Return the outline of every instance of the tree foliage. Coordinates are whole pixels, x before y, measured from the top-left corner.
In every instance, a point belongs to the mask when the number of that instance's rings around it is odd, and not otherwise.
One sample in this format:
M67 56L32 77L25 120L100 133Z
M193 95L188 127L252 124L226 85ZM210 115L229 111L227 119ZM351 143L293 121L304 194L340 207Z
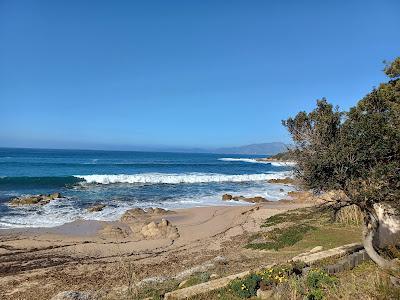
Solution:
M375 202L388 202L399 209L400 203L400 78L400 56L390 64L384 70L391 80L374 89L347 112L343 112L329 104L326 99L317 100L317 107L309 113L300 112L294 117L283 121L295 143L295 147L292 151L298 163L297 172L298 176L307 187L317 191L335 189L343 190L352 202L363 208L370 207Z

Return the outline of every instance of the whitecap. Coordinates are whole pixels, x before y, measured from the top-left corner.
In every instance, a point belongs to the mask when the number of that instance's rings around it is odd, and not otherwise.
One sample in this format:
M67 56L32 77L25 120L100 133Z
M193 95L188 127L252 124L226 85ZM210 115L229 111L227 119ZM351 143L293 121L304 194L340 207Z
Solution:
M277 173L250 174L232 175L210 173L195 173L177 174L155 173L131 174L104 174L82 175L73 175L78 178L84 179L86 183L108 184L119 183L127 183L166 184L197 183L224 182L241 182L262 181L272 179L282 178L290 176L291 172L281 172Z

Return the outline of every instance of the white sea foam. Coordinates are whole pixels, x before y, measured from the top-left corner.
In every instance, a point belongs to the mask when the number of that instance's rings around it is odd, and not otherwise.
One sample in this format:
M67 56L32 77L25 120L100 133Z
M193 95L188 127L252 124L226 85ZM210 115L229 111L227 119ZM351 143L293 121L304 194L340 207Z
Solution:
M218 159L222 161L235 162L245 162L250 163L267 164L271 164L272 166L281 167L291 167L296 166L296 162L290 161L263 161L255 159L247 158L220 158Z
M292 167L297 165L297 163L292 161L285 161L281 162L271 162L272 167L273 166L275 166L282 167L280 166L287 167L285 166L289 167Z
M200 183L223 182L243 182L260 181L279 178L283 178L289 176L289 172L281 172L277 173L253 174L232 175L209 173L198 173L176 174L153 173L133 174L130 175L126 174L117 174L113 175L109 174L81 175L75 175L73 176L84 180L88 183L106 184L121 183L131 183L160 184Z
M219 158L218 160L222 161L235 162L241 162L256 163L265 164L269 164L269 162L261 161L255 159L247 158Z

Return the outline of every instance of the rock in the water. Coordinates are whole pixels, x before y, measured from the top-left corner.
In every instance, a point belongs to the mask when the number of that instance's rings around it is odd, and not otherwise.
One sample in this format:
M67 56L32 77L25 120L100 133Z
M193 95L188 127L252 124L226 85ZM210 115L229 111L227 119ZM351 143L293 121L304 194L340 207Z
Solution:
M90 212L98 212L103 210L106 206L107 205L101 204L95 204L87 208L87 211Z
M42 195L38 195L22 197L17 197L10 200L10 205L14 206L33 205L43 205L47 204L51 201L55 200L56 199L62 198L62 195L59 193L52 193L54 194Z
M232 200L233 196L229 194L224 194L222 197L222 199L223 201L227 201Z
M178 237L179 237L178 231L176 227L171 224L168 220L162 219L161 222L157 223L153 221L148 224L143 226L141 230L141 234L146 238L152 239L155 238L167 238L174 239Z
M222 200L225 201L233 200L234 201L243 201L251 203L256 203L267 202L269 201L264 198L259 196L253 197L247 197L249 198L242 196L234 196L229 194L225 194L222 196Z
M48 196L50 197L54 200L55 199L62 198L62 197L61 193L57 192L53 193Z
M288 177L284 178L282 178L270 179L268 181L268 183L279 184L294 184L296 183L295 179Z
M91 297L89 293L76 291L66 291L58 294L51 298L51 300L87 300L91 299Z

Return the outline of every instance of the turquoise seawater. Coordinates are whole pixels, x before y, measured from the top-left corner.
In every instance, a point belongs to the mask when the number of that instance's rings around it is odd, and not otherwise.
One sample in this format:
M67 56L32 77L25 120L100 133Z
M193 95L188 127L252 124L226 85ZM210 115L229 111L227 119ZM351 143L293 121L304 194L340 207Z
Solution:
M44 149L20 149L0 148L0 227L19 227L56 226L79 219L113 220L118 219L125 210L134 207L160 207L172 209L197 206L220 205L247 205L239 202L221 202L221 196L225 193L247 196L259 195L271 200L276 200L285 197L290 188L286 186L274 185L266 183L267 179L287 176L291 167L257 162L257 156L241 155L141 152L127 151L52 150ZM52 202L46 206L11 207L7 204L11 197L33 194L44 194L60 191L66 198ZM102 212L88 213L85 208L94 203L103 203L108 205Z

